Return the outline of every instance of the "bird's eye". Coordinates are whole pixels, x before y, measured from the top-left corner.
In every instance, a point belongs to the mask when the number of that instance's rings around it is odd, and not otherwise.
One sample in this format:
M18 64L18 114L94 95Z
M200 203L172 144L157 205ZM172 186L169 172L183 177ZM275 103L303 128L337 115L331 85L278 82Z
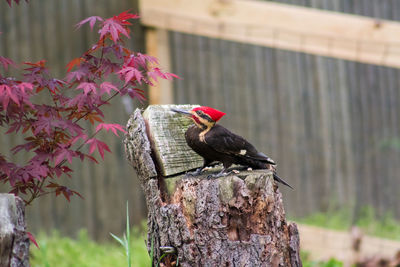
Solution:
M203 111L199 110L198 110L195 112L199 115L202 115L203 113Z

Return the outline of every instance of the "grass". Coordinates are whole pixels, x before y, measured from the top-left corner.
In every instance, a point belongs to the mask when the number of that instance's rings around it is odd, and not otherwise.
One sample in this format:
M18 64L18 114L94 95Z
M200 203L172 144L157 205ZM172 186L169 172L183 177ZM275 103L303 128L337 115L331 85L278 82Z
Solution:
M51 235L40 234L37 238L40 248L39 250L35 246L31 246L31 267L73 267L77 266L84 267L97 267L104 266L123 267L127 266L124 250L120 245L113 243L99 244L89 239L86 231L82 230L79 234L77 240L61 236L58 232L54 231ZM131 235L131 265L137 267L147 267L151 266L151 262L145 246L143 234L133 228ZM302 252L303 267L343 267L342 263L334 259L325 262L309 261L308 253Z
M82 267L112 266L119 267L127 267L127 260L124 254L124 249L116 242L112 242L100 244L90 240L86 231L82 230L78 235L77 239L62 237L59 233L54 232L50 235L40 234L36 237L41 249L36 248L35 246L31 246L31 267L73 267L77 266ZM151 262L144 241L144 234L135 228L131 230L130 239L131 262L132 266L151 266Z
M124 248L116 242L99 244L89 239L87 231L81 230L77 239L62 237L59 233L55 231L50 235L42 233L37 236L37 240L41 249L37 249L35 246L31 246L31 267L73 267L77 266L82 267L101 267L105 266L122 267L128 266ZM151 267L151 262L144 241L144 233L135 228L131 230L130 247L131 265L137 267ZM343 267L342 263L334 259L324 262L310 261L308 253L302 252L303 267Z
M301 256L303 267L342 267L344 266L343 262L337 260L333 258L325 262L321 261L313 261L309 259L309 253L307 252L302 251L301 254Z
M123 236L123 238L120 238L112 233L109 234L116 240L116 241L120 243L120 244L125 250L125 254L127 261L127 266L130 267L131 267L131 258L132 254L131 247L131 238L130 229L129 214L129 210L128 203L127 201L126 208L126 231Z
M373 208L369 207L363 207L361 210L357 220L355 221L355 225L362 229L365 234L376 236L378 237L391 239L400 241L400 222L394 218L394 217L391 213L387 213L383 216L379 217L375 213ZM351 213L347 210L343 209L334 212L324 213L315 213L309 216L302 218L295 218L294 221L301 223L323 227L338 230L348 230L352 226L351 219Z

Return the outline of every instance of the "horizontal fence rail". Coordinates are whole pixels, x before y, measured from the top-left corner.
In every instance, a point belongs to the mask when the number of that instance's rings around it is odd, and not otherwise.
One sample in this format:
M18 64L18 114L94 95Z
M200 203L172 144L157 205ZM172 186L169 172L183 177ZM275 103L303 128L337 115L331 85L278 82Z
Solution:
M239 0L231 1L209 0L202 1L182 0L165 1L161 0L140 0L142 21L145 25L163 29L227 40L313 54L393 67L400 67L400 23L386 20L379 20L372 18L333 12L263 1L249 1Z

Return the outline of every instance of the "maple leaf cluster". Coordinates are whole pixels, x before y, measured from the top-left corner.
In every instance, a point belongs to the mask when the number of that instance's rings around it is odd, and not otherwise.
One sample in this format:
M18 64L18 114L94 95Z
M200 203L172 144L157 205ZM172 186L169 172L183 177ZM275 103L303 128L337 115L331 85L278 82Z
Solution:
M139 17L127 11L107 19L96 16L90 17L76 24L77 29L88 23L92 31L97 23L99 37L98 41L80 57L71 60L66 67L67 74L64 79L52 78L44 60L36 62L24 62L22 68L10 59L0 56L0 126L5 128L7 134L25 134L24 143L18 145L12 149L13 154L22 151L31 152L33 156L24 164L18 164L9 160L5 156L0 154L0 181L11 186L11 192L22 197L28 205L38 197L51 193L62 195L69 201L72 195L81 195L60 183L58 178L64 175L70 176L72 170L67 166L75 158L99 163L94 156L96 150L104 161L104 151L111 152L107 145L96 137L100 131L110 131L117 136L125 131L122 125L104 122L102 107L110 102L114 97L127 95L140 101L145 101L144 90L139 88L144 85L153 85L159 78L168 79L179 78L174 74L161 71L156 58L129 50L124 44L124 38L130 38L130 21ZM5 72L11 67L22 73L21 79L5 76L1 71ZM83 121L89 121L92 125L96 125L95 133L90 136L84 126ZM50 100L45 103L37 103L39 93L50 95ZM87 153L81 151L84 146L88 146Z
M7 0L6 1L11 8L12 0ZM20 3L20 0L13 0L17 5ZM29 0L25 0L25 2L29 2Z

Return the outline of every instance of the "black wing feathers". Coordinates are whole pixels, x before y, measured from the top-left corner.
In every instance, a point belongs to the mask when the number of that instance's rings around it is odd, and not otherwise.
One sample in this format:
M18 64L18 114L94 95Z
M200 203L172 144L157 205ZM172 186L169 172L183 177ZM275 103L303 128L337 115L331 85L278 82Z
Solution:
M215 125L205 136L205 142L218 152L236 156L245 158L249 158L262 161L271 164L275 164L271 159L264 154L256 150L255 147L242 137L231 132L227 129L219 125Z

